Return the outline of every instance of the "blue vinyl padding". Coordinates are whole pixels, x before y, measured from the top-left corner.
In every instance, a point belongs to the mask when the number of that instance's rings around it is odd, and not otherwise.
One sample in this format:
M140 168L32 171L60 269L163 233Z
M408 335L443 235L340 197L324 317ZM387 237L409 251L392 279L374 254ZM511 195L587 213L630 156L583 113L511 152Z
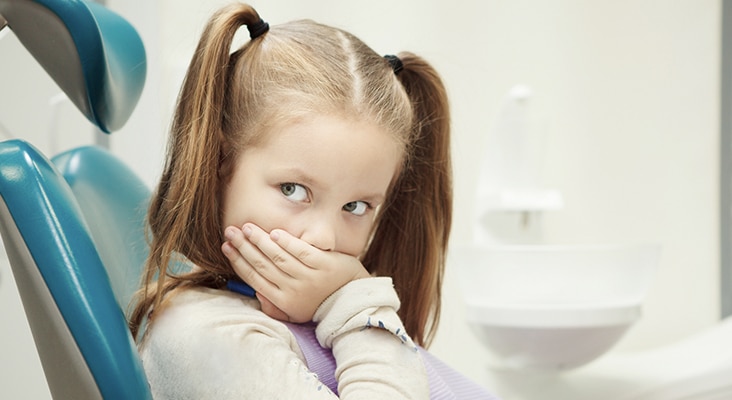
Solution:
M101 5L88 0L0 0L0 14L6 19L11 30L86 117L103 131L108 133L120 129L130 117L142 93L146 74L146 57L143 43L139 35L132 25L120 16Z
M133 294L139 287L142 268L149 252L149 248L145 236L145 219L151 191L129 167L106 150L95 146L85 146L70 150L55 156L51 159L70 187L79 206L111 282L112 288L118 303L125 311Z
M152 398L133 340L127 328L123 313L116 300L106 272L72 191L52 163L35 148L23 140L12 140L0 143L0 193L6 203L25 242L96 381L104 399L148 399Z

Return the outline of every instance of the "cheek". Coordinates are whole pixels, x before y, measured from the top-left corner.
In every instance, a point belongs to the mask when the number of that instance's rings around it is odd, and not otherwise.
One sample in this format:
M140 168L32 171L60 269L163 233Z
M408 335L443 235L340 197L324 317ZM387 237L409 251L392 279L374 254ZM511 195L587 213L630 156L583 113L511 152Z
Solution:
M369 222L369 223L354 229L342 236L339 240L341 249L338 251L357 257L364 253L368 244L373 223Z
M225 210L222 220L224 227L233 226L238 227L242 227L244 223L250 220L249 214L246 208L242 206L238 207L233 207L235 208L227 207Z
M265 195L261 184L245 173L235 174L228 187L224 196L222 205L223 209L222 222L225 226L234 226L241 227L245 222L258 223L253 220L264 214L267 209L261 209L260 205L267 204L262 197Z
M284 225L288 220L287 210L279 205L281 199L265 190L251 190L245 196L228 201L225 205L225 211L223 219L224 226L235 226L240 227L247 223L253 223L268 232L276 228L284 229L288 228Z
M258 226L267 232L270 232L275 229L282 229L292 233L291 231L292 227L292 218L289 218L286 212L282 208L278 208L272 205L272 201L270 203L262 206L261 211L252 216L248 222L251 222Z

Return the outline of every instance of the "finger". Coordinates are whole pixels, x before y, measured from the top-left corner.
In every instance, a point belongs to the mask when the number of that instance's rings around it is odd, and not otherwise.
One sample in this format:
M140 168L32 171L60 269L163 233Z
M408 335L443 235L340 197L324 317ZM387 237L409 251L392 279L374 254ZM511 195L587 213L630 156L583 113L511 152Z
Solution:
M243 231L249 242L255 246L276 266L285 274L294 278L295 272L303 264L272 239L271 235L255 225L251 224L244 224Z
M240 229L233 227L227 227L225 231L225 237L238 252L242 258L246 261L248 265L256 270L260 274L269 281L277 283L277 287L286 279L290 278L287 274L283 273L278 267L274 265L268 256L263 253L260 249L249 240L246 236L251 234L252 229L247 233ZM260 232L262 230L254 226Z
M260 303L262 312L271 317L278 320L290 322L289 316L276 306L265 296L257 292L256 296Z
M323 260L323 252L315 247L306 242L295 237L286 231L278 229L274 229L270 234L271 240L288 253L302 263L312 268L322 264Z
M221 249L228 259L234 271L242 280L248 284L257 292L267 293L272 296L279 288L276 284L264 277L243 258L236 247L232 243L227 241L222 245Z

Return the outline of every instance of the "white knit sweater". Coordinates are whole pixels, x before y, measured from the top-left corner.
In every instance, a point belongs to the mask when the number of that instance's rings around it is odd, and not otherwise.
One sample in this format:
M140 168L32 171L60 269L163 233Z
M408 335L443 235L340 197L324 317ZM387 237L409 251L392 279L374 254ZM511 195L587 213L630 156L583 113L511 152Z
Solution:
M139 349L147 376L155 399L333 399L338 398L308 370L296 339L286 326L262 313L256 300L229 291L198 288L181 291L167 300L164 309L156 314ZM390 278L379 277L356 280L346 285L328 298L316 312L314 319L318 324L316 334L321 346L332 348L337 365L336 374L341 399L429 399L427 376L417 348L406 334L396 311L400 305Z

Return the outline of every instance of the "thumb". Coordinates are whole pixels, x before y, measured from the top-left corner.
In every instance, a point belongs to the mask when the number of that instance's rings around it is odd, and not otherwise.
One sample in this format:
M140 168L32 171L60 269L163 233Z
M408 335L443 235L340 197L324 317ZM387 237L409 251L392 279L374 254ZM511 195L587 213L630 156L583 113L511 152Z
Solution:
M272 303L269 299L262 295L261 293L257 292L256 295L257 298L260 302L262 312L263 312L270 317L281 321L290 322L290 317Z

